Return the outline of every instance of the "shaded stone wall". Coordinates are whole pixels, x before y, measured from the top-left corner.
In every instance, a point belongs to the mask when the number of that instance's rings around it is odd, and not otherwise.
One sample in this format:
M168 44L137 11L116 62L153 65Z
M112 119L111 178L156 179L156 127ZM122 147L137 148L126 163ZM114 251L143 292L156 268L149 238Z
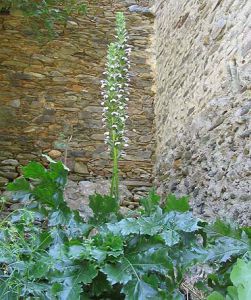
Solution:
M217 215L231 217L241 223L251 224L251 164L250 160L251 152L251 124L250 120L251 98L251 2L247 0L179 0L156 0L154 10L156 15L155 24L155 38L157 85L157 97L155 106L157 138L157 159L155 172L161 185L160 189L178 194L190 194L195 213L207 216L213 216Z
M90 1L87 16L76 17L69 21L65 30L58 31L60 37L45 44L41 44L32 35L32 29L25 24L23 17L16 15L0 15L0 22L0 172L0 185L4 184L8 179L13 179L18 176L18 164L22 165L33 159L41 160L41 153L49 153L53 158L64 159L66 143L69 139L67 164L73 172L70 177L75 180L98 176L106 177L110 175L111 168L108 155L103 142L102 113L100 90L100 81L103 75L107 46L114 34L115 12L121 10L125 12L127 20L127 25L133 50L131 58L131 72L132 78L128 125L129 146L125 160L121 162L122 176L132 181L150 182L152 170L152 160L154 147L153 106L154 93L152 89L151 48L151 40L153 19L148 14L139 14L129 10L125 1L104 1Z

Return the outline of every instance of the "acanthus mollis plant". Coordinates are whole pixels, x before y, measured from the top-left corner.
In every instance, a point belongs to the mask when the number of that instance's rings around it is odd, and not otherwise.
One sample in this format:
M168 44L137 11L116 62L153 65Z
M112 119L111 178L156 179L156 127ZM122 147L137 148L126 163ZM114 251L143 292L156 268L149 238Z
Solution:
M124 155L123 149L127 146L128 138L125 137L125 122L128 117L126 113L129 93L129 68L130 66L129 57L131 50L127 43L128 38L127 34L125 18L123 12L118 12L116 16L116 29L115 42L111 43L108 47L106 70L104 73L107 77L102 81L103 109L103 118L104 126L107 130L105 133L105 142L108 146L109 151L113 162L113 166L111 188L110 195L118 200L119 196L119 168L118 164L120 157Z

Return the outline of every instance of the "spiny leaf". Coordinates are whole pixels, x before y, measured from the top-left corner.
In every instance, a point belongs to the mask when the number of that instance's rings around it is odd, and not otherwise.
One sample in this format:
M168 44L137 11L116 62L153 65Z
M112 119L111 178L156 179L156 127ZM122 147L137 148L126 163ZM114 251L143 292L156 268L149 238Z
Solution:
M106 264L101 270L105 275L106 273L108 281L113 285L116 283L118 283L125 284L132 279L132 275L131 271L130 266L127 260L123 259L121 259L121 261L116 264Z
M158 293L152 286L142 280L133 280L129 282L123 287L122 291L125 295L125 300L148 300L146 299L156 300L156 297Z
M18 178L13 182L9 183L7 186L7 190L12 191L23 191L30 192L30 185L28 181L24 178Z
M115 199L109 196L103 196L101 195L98 194L90 196L90 201L89 205L93 212L94 216L90 219L90 223L97 224L101 224L106 222L109 221L111 216L117 214L119 208L118 203Z
M64 210L61 210L55 211L50 215L49 220L49 226L53 226L62 225L62 226L68 224L71 218L72 214L69 208L67 207L65 207Z
M240 240L229 237L224 237L224 236L217 239L214 245L209 247L208 253L207 260L214 261L225 262L232 257L244 255L247 251L250 251L250 246L247 242L246 238L245 237L240 239Z
M165 222L167 225L167 227L174 229L178 231L188 232L193 232L199 229L200 228L199 223L199 219L195 218L192 214L191 212L187 212L181 213L173 211L171 211L171 212L165 215Z
M200 228L198 224L199 220L193 217L190 212L183 213L175 212L174 211L166 214L162 214L158 209L155 213L148 217L143 216L138 218L130 218L124 219L117 223L112 224L108 224L108 229L115 234L120 234L124 236L135 234L144 234L153 236L154 235L162 232L171 231L169 230L175 231L194 232Z
M146 274L150 272L156 272L161 274L165 276L169 271L173 269L173 265L171 261L170 260L168 253L168 249L165 247L163 247L159 249L153 249L151 248L144 252L136 255L134 254L128 255L126 258L132 270L131 272L135 272L142 275Z
M146 214L149 215L151 214L151 212L155 211L158 204L159 204L160 200L160 196L156 194L155 190L153 189L152 189L147 197L144 198L140 200L141 205L144 207L145 211Z
M235 286L236 285L243 284L244 282L248 282L251 286L251 261L247 262L241 259L238 259L236 265L234 266L230 276L231 280Z
M190 207L188 201L188 197L186 196L177 199L175 195L171 194L167 197L166 202L164 209L165 212L176 211L181 212L185 212L189 211Z
M234 238L241 239L242 234L243 230L237 226L234 222L232 223L228 223L224 222L221 220L217 219L213 224L208 224L205 228L205 230L208 235L208 237L212 237L213 238L225 236Z
M238 294L237 288L233 286L229 286L227 289L227 291L226 300L241 300L242 298L239 299Z
M122 254L123 254L123 249L124 243L122 237L111 234L113 233L110 233L106 234L100 234L96 235L93 239L93 244L97 250L100 250L106 252L106 255L109 256L117 257Z
M49 171L49 175L51 179L62 187L64 187L67 181L67 176L68 172L62 162L59 162L55 163L51 163L50 166Z
M69 246L68 255L70 258L71 259L82 259L87 257L89 253L85 246L80 243L79 244L71 245Z
M80 295L82 291L81 285L70 281L63 286L63 290L58 294L59 300L68 300L72 299L76 300L80 300Z
M25 178L38 179L42 180L47 176L46 171L46 170L43 166L43 165L37 162L30 162L29 164L24 167L22 167L22 171L23 175Z
M221 294L218 292L215 291L207 297L207 300L225 300L225 299L222 294Z
M16 293L14 289L10 290L8 283L8 281L2 281L1 279L0 284L0 299L3 300L18 300L19 297L17 292L16 290Z
M137 219L133 218L126 218L128 219L124 219L117 223L107 225L109 230L116 235L120 234L123 236L129 235L132 234L139 234L140 230L139 224Z
M108 281L105 275L101 272L99 272L97 277L95 277L90 287L90 293L91 295L96 297L96 299L101 299L101 295L104 293L108 293L114 295L114 288Z
M180 241L180 235L176 232L172 230L168 230L166 231L165 231L159 234L159 235L164 241L166 245L170 247L175 245L176 244Z
M87 284L91 283L93 279L97 276L98 273L96 265L88 261L86 261L72 266L68 266L64 273L64 278L66 278L67 282L72 282L73 284L80 283Z
M13 192L12 196L13 200L24 201L26 201L30 199L31 193L30 183L24 178L17 178L17 179L7 185L7 190Z

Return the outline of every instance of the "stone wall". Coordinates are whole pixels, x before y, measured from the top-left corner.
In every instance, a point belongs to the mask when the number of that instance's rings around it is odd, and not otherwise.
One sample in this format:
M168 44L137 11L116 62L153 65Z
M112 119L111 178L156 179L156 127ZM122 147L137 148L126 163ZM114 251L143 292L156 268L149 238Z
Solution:
M154 10L156 15L155 24L155 32L157 84L157 98L155 108L157 137L157 158L155 172L161 185L160 189L178 194L190 194L195 213L210 217L217 215L231 217L243 224L251 224L251 164L250 160L251 152L251 124L250 120L251 98L251 2L247 0L163 0L156 0Z
M71 178L76 180L98 176L108 177L111 173L111 166L108 154L103 142L102 113L100 90L100 81L103 75L107 45L112 40L114 32L115 11L125 11L130 39L133 51L131 58L131 72L132 78L128 125L129 146L125 160L121 162L121 176L132 181L150 182L152 170L152 161L154 146L153 107L154 91L152 91L151 44L153 26L153 19L147 11L141 14L127 7L136 1L104 1L89 1L87 16L75 17L68 22L66 29L58 31L58 38L42 44L32 35L33 28L27 26L24 19L19 12L13 12L9 15L0 15L0 106L0 186L18 176L19 164L24 165L30 160L41 160L41 153L47 153L54 158L64 159L65 149L68 144L67 164L72 170Z

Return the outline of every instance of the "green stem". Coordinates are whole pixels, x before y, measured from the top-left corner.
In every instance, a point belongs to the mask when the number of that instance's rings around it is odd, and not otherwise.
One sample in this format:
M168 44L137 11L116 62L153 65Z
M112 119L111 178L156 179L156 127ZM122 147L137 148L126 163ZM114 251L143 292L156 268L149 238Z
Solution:
M115 146L114 145L113 152L113 169L112 176L111 189L110 193L111 197L114 197L118 202L119 200L119 183L118 160L119 155L118 148Z

